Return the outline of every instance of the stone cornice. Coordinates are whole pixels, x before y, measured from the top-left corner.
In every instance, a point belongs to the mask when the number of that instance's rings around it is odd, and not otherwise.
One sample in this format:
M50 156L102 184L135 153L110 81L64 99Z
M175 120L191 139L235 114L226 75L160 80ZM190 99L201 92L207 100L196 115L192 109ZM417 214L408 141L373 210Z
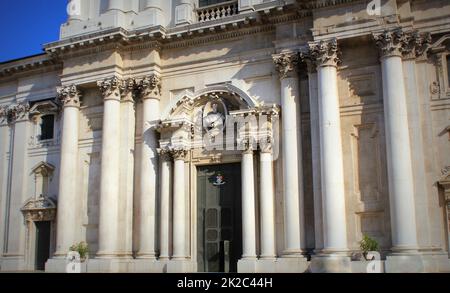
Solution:
M80 100L81 94L76 85L69 85L71 86L66 86L58 88L57 91L57 98L63 105L63 107L80 107Z
M26 57L21 59L0 63L0 79L9 78L18 74L31 72L32 71L41 71L47 69L52 69L56 70L62 68L62 63L56 59L51 57L46 54L35 55L37 56Z

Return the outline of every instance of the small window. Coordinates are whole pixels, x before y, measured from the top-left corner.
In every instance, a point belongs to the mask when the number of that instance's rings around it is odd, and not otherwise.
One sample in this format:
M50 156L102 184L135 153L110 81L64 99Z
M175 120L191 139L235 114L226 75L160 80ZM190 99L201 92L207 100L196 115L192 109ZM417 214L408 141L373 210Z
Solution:
M41 131L40 140L49 140L54 138L54 115L46 115L41 117Z
M447 74L448 84L450 88L450 55L447 55L446 60L447 70Z
M224 2L228 2L231 0L199 0L199 7L203 7L211 5L218 4Z

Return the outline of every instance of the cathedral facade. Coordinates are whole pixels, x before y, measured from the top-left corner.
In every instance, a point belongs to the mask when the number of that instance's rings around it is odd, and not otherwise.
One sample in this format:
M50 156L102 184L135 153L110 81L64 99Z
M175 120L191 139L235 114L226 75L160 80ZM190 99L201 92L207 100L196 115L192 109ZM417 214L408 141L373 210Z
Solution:
M0 63L0 271L68 272L70 250L81 252L80 272L368 272L375 267L380 272L450 272L449 247L450 211L450 2L443 0L238 0L222 1L200 0L71 0L68 5L68 19L60 29L60 39L45 45L43 54ZM372 240L371 252L368 258L362 240Z

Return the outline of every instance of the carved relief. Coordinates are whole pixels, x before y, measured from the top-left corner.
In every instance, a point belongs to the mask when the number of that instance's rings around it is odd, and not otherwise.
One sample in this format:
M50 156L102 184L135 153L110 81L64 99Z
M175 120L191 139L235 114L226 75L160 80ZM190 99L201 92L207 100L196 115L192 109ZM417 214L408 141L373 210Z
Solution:
M304 56L311 59L313 63L317 66L337 66L340 61L339 57L340 53L338 49L337 39L333 39L329 41L321 41L317 43L313 43L309 44L309 56Z
M290 53L283 53L275 55L273 55L273 60L275 64L276 69L279 74L281 79L287 78L297 74L299 62L300 62L300 57L298 53L292 52L288 52Z
M55 220L56 214L56 206L55 202L51 199L44 196L42 196L36 199L34 198L28 200L22 208L21 210L24 215L26 221L32 222L41 221L51 221Z
M57 99L62 103L64 107L70 107L68 106L75 107L79 107L80 105L80 100L81 94L78 90L75 84L70 86L67 86L58 88L57 91Z

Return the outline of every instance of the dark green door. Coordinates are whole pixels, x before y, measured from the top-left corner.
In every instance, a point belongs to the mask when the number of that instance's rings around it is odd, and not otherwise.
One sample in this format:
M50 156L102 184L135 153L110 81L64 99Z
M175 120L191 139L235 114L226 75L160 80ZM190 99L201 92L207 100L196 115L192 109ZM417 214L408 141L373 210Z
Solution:
M41 271L45 270L45 264L49 258L50 254L50 240L51 222L35 222L36 228L36 236L35 269Z
M241 171L240 164L228 164L224 165L216 165L212 166L198 167L198 180L197 184L198 196L198 260L200 270L206 272L237 272L237 261L242 256L241 199Z

